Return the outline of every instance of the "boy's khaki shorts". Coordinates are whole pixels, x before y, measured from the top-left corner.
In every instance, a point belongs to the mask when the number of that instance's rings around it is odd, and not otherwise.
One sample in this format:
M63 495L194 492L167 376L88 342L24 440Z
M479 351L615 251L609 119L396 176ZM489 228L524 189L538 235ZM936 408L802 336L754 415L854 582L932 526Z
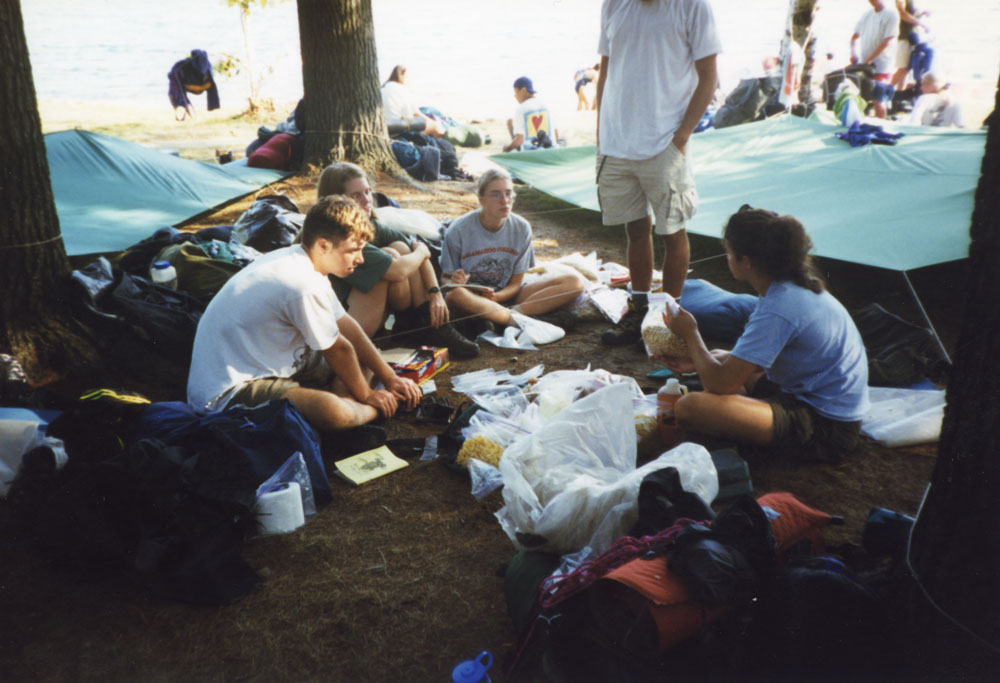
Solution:
M290 378L271 377L257 378L246 383L227 401L226 408L241 405L248 407L254 407L275 400L281 399L289 390L303 386L309 388L329 388L332 378L332 370L321 353L312 351L305 367Z
M671 142L663 152L644 160L631 160L599 154L597 160L598 197L604 225L616 225L639 220L649 215L655 216L655 234L669 235L686 228L686 222L696 213L698 198L694 181L685 155Z

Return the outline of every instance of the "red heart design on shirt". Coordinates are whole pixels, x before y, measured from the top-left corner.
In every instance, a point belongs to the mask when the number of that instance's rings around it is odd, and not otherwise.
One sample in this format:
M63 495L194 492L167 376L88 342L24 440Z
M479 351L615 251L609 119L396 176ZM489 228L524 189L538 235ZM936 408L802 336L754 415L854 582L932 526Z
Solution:
M534 128L536 132L539 130L544 120L544 115L532 115L531 120Z

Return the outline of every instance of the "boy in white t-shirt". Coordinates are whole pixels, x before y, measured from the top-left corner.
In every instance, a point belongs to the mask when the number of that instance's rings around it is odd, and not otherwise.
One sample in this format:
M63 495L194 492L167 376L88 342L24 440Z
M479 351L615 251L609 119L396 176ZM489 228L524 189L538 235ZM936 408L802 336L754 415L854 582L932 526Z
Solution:
M328 275L347 276L362 262L361 249L372 233L368 217L353 201L339 195L322 198L307 214L299 243L263 255L231 278L211 301L197 327L188 384L188 403L199 413L219 411L236 404L251 406L282 398L289 399L311 424L322 430L337 430L362 425L381 417L392 417L401 403L414 408L422 392L412 381L398 377L334 294ZM372 390L367 372L373 374L387 388Z
M503 147L504 152L551 147L558 143L557 130L553 124L550 110L536 94L532 80L523 75L514 81L514 96L518 103L513 117L507 121L508 129L512 137L512 141Z

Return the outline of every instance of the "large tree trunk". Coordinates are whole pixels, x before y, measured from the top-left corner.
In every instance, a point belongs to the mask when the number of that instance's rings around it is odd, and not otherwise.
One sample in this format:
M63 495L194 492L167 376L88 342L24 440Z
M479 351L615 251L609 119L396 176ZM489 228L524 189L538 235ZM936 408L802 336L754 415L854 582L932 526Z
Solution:
M1000 183L1000 81L991 118L971 227L970 270L964 317L947 391L947 402L939 450L930 489L914 532L911 551L914 573L935 603L966 629L956 628L932 606L922 590L913 590L914 616L911 622L917 655L931 653L936 665L952 670L969 662L984 662L987 651L980 638L1000 649L1000 514L996 511L1000 489L1000 371L997 367L1000 351ZM995 658L987 662L996 674Z
M306 117L305 158L308 162L326 164L333 160L350 160L370 170L388 170L399 173L390 145L382 109L371 0L298 0L300 39L303 62L303 85Z
M45 148L20 8L18 0L0 0L0 101L0 127L4 138L0 146L0 308L0 351L13 354L36 378L46 368L68 358L62 348L73 343L65 338L66 324L59 311L59 288L69 268L54 203Z

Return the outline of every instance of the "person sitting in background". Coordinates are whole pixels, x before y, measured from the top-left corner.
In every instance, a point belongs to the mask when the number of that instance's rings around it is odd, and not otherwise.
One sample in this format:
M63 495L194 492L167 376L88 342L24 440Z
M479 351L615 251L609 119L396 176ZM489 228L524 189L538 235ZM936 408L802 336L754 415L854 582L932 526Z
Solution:
M928 72L921 78L921 90L923 94L917 99L907 121L910 125L917 125L965 128L960 106L957 102L953 101L947 91L950 84L941 85L939 78L934 72Z
M347 277L331 276L334 291L370 337L375 334L390 311L394 313L396 321L393 332L397 334L412 331L422 345L447 347L453 357L461 359L475 357L479 352L478 345L462 336L449 322L449 312L438 283L429 249L426 244L380 224L373 202L371 184L365 171L354 163L338 162L324 168L317 186L318 197L341 194L355 201L370 219L373 227L373 237L363 246L364 263Z
M729 269L736 279L749 283L761 297L732 351L706 348L693 315L681 308L675 315L667 309L663 318L668 327L688 344L690 359L663 359L669 368L680 373L696 371L705 390L684 395L675 406L676 421L686 430L774 448L805 459L835 461L858 444L861 417L868 411L868 366L865 348L856 325L844 306L828 293L808 254L813 244L801 223L793 217L744 206L728 220L723 237Z
M525 273L534 266L531 226L525 219L512 212L515 196L512 179L506 171L493 168L483 173L478 182L478 197L481 207L454 220L445 233L441 264L445 282L456 285L471 284L486 287L473 289L464 287L452 288L445 300L454 313L503 326L516 325L511 312L533 316L569 331L575 326L575 316L569 311L558 309L573 302L584 290L585 285L581 277L574 272L547 275L524 285ZM473 324L481 328L489 325Z
M381 88L384 115L386 119L420 119L423 123L423 129L419 131L434 137L442 137L446 134L444 127L437 121L423 114L416 104L411 91L407 85L407 68L402 65L396 65Z
M559 142L557 132L552 122L548 107L536 95L532 80L525 75L516 79L514 83L514 96L518 103L513 118L507 120L508 130L512 138L510 142L502 148L504 152L553 147Z
M354 319L344 309L334 294L327 276L347 277L362 261L361 248L373 232L367 215L352 201L342 196L324 197L307 212L299 243L264 254L233 276L212 299L197 326L187 388L188 403L197 413L216 412L235 405L254 406L286 397L316 429L327 431L354 427L394 415L401 404L414 408L422 395L418 385L395 374ZM384 385L386 389L371 389L371 375Z

